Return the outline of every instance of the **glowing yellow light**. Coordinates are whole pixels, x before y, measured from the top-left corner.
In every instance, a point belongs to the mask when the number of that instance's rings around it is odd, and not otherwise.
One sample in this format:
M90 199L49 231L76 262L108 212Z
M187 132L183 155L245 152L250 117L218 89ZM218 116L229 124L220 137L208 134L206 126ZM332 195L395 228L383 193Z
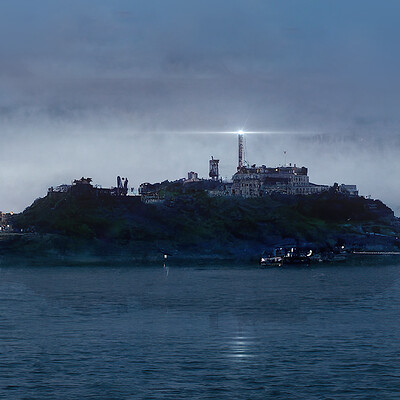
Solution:
M239 130L238 133L240 135L242 135L244 133L243 130Z

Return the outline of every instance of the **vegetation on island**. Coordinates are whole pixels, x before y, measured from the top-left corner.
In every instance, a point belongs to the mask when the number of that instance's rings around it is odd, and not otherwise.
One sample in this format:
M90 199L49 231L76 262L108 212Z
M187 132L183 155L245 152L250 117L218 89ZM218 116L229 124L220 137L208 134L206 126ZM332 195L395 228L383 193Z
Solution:
M307 244L320 249L332 247L340 241L355 248L375 246L393 249L397 247L398 223L391 210L380 201L346 196L333 190L319 194L306 196L273 195L257 198L227 197L209 197L205 191L183 190L176 186L165 189L165 200L157 204L145 204L137 197L98 196L91 193L58 193L38 199L22 213L15 216L13 223L19 230L33 232L28 241L21 239L25 247L31 250L68 254L82 251L103 256L158 257L161 251L184 257L211 257L236 258L254 257L267 248L271 248L281 243Z

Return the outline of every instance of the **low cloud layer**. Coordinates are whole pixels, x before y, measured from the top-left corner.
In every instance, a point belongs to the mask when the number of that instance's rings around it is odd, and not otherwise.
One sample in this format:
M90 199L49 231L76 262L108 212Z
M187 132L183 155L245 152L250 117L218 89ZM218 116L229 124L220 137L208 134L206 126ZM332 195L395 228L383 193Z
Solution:
M236 161L236 138L225 135L194 134L189 132L225 131L242 128L265 131L302 132L296 135L248 136L248 161L273 165L284 162L282 154L286 149L289 161L309 166L312 181L331 184L335 181L358 184L362 193L383 199L396 209L400 193L393 185L390 175L398 172L400 166L397 160L400 94L397 73L400 66L400 57L397 53L399 30L396 18L400 7L397 1L338 1L334 2L258 0L246 1L127 1L40 1L4 0L0 17L0 115L2 146L0 153L1 172L0 209L20 211L36 197L44 194L48 186L64 183L83 175L89 175L105 186L113 185L116 174L127 175L135 187L141 182L180 178L189 170L195 170L206 176L209 155L220 157L223 176L229 177L234 173Z

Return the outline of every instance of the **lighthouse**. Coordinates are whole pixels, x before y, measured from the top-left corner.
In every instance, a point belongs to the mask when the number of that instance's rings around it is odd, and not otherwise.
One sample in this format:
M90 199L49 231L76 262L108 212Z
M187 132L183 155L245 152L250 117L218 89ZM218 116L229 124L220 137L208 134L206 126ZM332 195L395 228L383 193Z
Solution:
M239 130L238 133L238 165L237 169L239 170L243 167L244 163L244 132L241 130Z

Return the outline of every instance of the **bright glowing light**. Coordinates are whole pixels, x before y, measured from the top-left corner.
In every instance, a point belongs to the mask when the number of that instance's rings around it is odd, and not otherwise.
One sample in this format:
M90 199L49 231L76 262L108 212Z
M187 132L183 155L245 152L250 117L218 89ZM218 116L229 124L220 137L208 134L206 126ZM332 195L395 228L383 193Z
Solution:
M192 131L188 130L176 131L178 130L172 131L168 131L156 131L150 133L162 134L177 135L192 134L196 135L205 134L209 135L222 134L227 134L231 135L233 134L237 135L245 134L246 136L254 134L257 135L304 135L309 136L325 134L329 133L327 132L299 131L280 131L276 130L254 131L241 130L231 131Z

